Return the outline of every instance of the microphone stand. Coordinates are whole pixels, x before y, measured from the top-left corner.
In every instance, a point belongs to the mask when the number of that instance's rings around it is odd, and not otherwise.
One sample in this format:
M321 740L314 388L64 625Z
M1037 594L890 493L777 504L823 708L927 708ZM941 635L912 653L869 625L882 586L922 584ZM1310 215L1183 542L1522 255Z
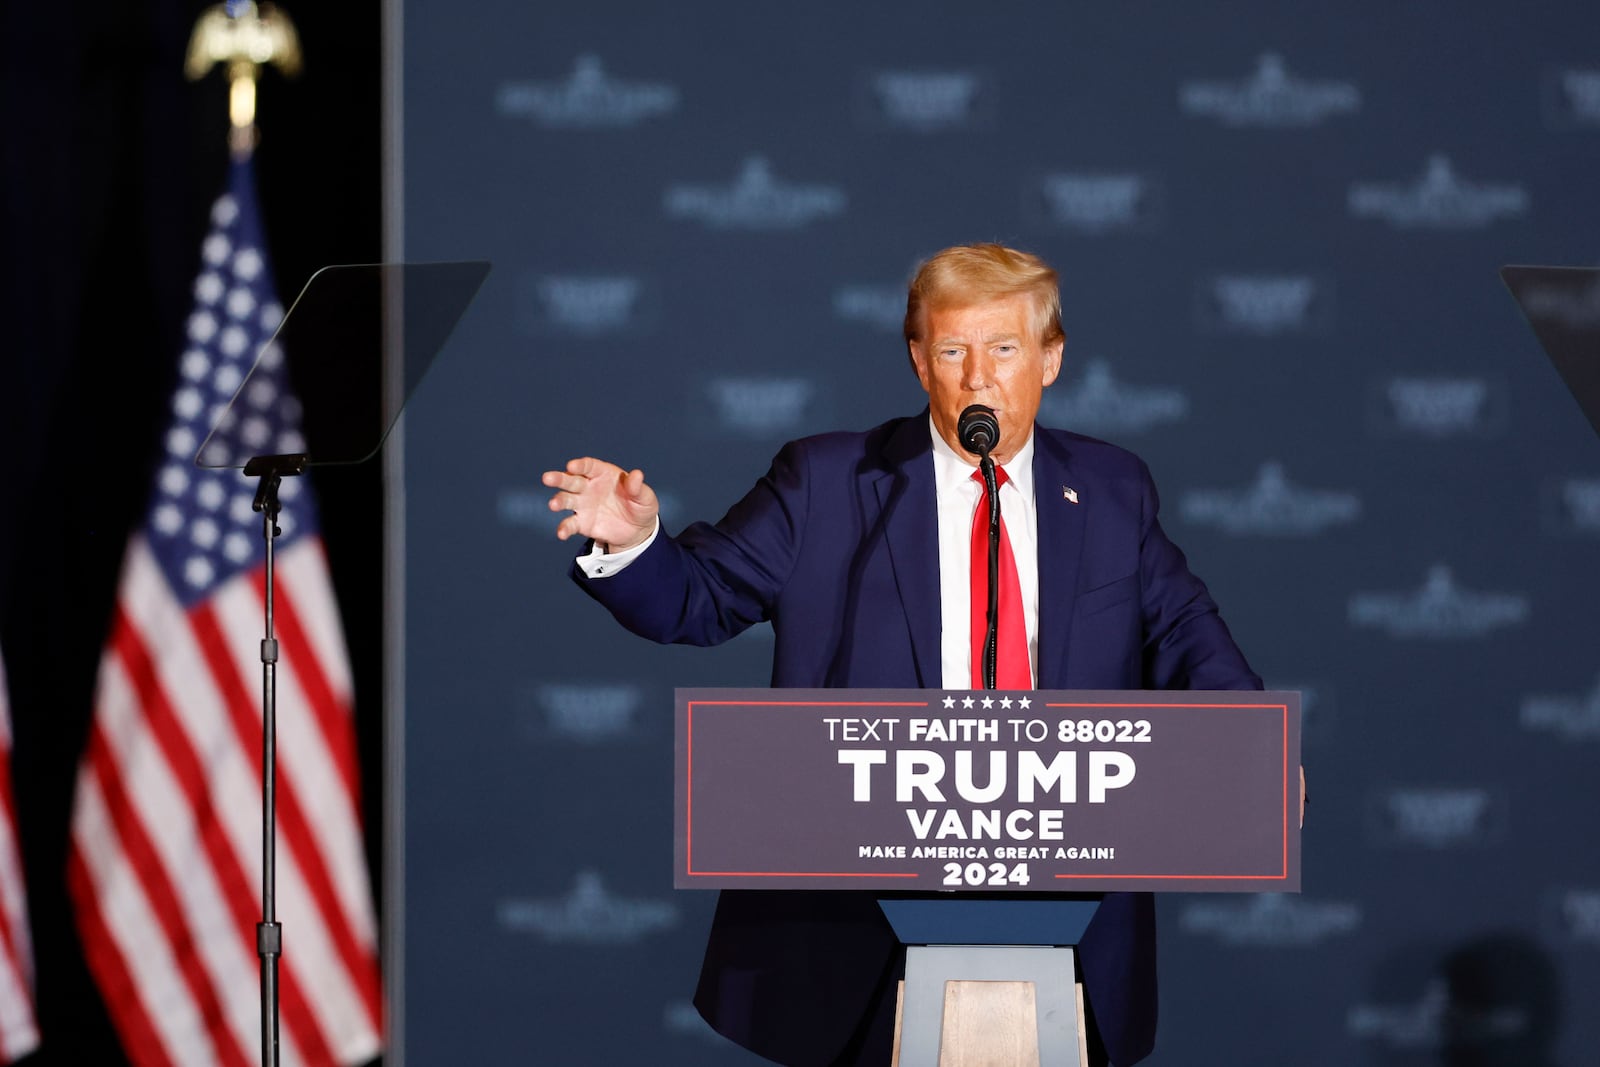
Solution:
M244 476L260 478L252 510L262 513L265 548L265 636L261 643L261 661L263 665L263 801L262 805L263 827L263 919L257 926L257 948L260 959L261 1026L262 1030L261 1059L263 1067L275 1067L279 1062L279 1012L278 963L282 948L282 929L275 916L275 773L276 755L275 706L278 647L273 628L274 588L274 541L281 533L276 521L280 512L278 493L281 477L299 475L307 468L308 456L301 454L255 456L244 466Z
M983 449L979 464L983 478L989 506L988 550L987 555L987 626L983 652L982 677L984 689L996 690L997 654L998 591L999 550L1001 523L999 492L994 463L987 449Z

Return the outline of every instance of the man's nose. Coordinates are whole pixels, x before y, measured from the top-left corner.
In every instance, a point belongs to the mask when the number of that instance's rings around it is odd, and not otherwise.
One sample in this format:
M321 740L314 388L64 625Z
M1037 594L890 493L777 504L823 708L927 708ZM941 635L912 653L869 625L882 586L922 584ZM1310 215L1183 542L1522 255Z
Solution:
M985 353L969 353L963 367L963 386L965 390L978 391L993 383L993 360Z

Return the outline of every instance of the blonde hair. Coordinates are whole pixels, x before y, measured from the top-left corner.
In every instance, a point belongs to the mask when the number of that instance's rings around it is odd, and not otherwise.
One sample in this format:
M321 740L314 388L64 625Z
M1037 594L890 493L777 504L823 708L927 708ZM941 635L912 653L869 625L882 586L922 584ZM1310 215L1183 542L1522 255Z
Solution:
M926 312L931 309L966 307L1019 294L1033 297L1036 335L1045 346L1063 339L1058 273L1036 256L995 243L977 243L951 247L934 254L922 263L909 285L904 330L906 342L920 341Z

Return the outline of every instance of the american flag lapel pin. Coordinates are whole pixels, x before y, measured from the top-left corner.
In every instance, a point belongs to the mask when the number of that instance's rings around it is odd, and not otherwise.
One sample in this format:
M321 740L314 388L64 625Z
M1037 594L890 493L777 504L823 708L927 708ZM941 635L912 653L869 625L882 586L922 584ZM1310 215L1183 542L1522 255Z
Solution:
M1077 492L1074 488L1067 486L1062 487L1063 498L1073 504L1079 504L1079 497Z

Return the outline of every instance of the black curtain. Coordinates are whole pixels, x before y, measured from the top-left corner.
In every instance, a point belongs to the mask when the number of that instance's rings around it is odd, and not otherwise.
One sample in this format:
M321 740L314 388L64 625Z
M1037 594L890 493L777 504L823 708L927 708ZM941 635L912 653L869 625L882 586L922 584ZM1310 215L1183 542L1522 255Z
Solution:
M96 669L126 537L143 513L153 474L210 202L221 190L227 164L227 87L221 69L197 84L183 78L183 50L204 3L155 0L134 5L9 4L0 9L4 233L3 340L0 358L0 647L10 679L15 737L13 772L32 917L42 1048L28 1063L117 1064L122 1055L81 956L65 887L65 858L75 769L89 719ZM289 1L305 53L305 71L294 81L269 71L260 83L256 163L266 231L280 294L286 304L320 265L376 261L381 257L380 6L375 0L296 6ZM371 870L380 872L382 535L380 471L371 466L318 476L322 522L354 664ZM303 396L312 437L319 414L316 396Z

